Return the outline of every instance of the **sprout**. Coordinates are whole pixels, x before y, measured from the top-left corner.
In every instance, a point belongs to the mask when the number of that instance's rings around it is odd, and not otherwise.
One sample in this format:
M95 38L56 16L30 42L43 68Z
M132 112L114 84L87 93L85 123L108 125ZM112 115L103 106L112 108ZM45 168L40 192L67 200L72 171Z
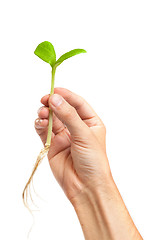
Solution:
M38 45L34 52L39 58L48 63L49 63L52 69L52 72L51 77L52 75L51 84L51 88L50 95L53 95L54 93L54 88L55 76L56 68L65 60L71 57L81 53L85 53L87 52L83 49L75 49L68 52L64 54L57 60L56 59L56 54L53 46L50 42L46 41L44 41ZM49 120L48 131L47 140L45 144L45 146L40 152L38 156L35 164L30 177L25 187L22 195L23 201L25 205L30 211L32 213L28 205L28 200L27 202L28 196L28 191L29 189L29 194L32 202L33 202L32 199L30 191L30 185L37 168L43 159L47 154L49 150L51 142L52 128L52 114L53 114L51 110L49 110Z

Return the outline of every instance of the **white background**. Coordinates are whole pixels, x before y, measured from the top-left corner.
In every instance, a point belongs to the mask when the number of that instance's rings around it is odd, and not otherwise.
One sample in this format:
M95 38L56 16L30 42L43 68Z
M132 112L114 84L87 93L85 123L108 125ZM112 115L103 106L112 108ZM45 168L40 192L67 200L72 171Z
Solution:
M154 239L160 239L159 227L160 223L160 190L160 99L160 6L158 0L140 0L130 1L126 0L98 1L83 0L79 1L52 0L38 1L7 0L0 3L0 102L1 109L0 126L1 155L0 164L0 239L6 240L11 239L27 239L27 234L32 224L32 218L27 210L23 205L21 195L25 184L31 172L34 163L42 145L34 129L34 121L37 116L37 110L41 105L39 99L50 91L50 66L36 57L33 52L39 43L46 40L53 43L58 57L65 52L75 48L83 48L87 50L87 54L82 54L66 61L59 68L56 73L56 86L66 87L84 97L93 107L105 123L107 130L107 152L113 176L128 209L137 227L145 240ZM84 239L79 222L73 208L52 175L46 158L39 168L34 179L35 188L38 193L45 201L41 201L35 195L34 198L41 211L35 214L35 224L30 235L30 239L44 239L51 240L74 239L79 240Z

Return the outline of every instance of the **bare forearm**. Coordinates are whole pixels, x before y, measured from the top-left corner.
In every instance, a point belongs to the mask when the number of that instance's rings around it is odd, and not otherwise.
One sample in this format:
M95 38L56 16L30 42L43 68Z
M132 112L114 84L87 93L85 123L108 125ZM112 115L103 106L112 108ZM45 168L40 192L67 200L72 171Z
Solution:
M86 188L74 201L73 204L78 217L86 240L99 240L97 239L106 240L136 240L143 240L139 233L130 216L121 197L117 188L112 178L110 181L106 183L102 188L102 186L95 188L90 189Z

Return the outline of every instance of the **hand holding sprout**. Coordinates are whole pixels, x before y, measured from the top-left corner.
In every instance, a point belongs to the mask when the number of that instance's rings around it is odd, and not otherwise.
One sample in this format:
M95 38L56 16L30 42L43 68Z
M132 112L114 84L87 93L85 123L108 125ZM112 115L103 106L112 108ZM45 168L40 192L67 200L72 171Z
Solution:
M56 61L54 49L50 43L45 42L36 49L35 53L41 58L51 64L52 70L52 81L51 94L43 97L41 101L44 106L38 112L39 120L35 122L35 128L45 147L39 155L31 176L24 190L23 197L26 194L34 173L46 153L48 153L48 158L51 169L56 179L64 191L66 195L72 204L77 214L79 220L86 240L95 239L99 239L103 240L110 239L118 239L143 240L132 220L114 181L111 173L106 151L106 141L105 143L106 131L103 122L92 108L83 98L72 92L63 88L54 88L54 77L56 67L64 60L78 53L85 52L85 50L79 49L65 54ZM27 207L26 197L24 203ZM99 94L95 93L97 99Z

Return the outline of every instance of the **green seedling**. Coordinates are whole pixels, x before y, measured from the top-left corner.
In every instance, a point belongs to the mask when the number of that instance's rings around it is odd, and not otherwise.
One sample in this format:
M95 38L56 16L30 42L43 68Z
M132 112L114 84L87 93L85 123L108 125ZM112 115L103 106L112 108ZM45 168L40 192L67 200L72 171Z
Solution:
M54 94L54 90L55 74L57 67L65 60L71 57L81 53L85 53L87 52L83 49L75 49L68 52L64 54L57 60L56 59L56 54L53 46L50 42L46 41L40 43L35 50L34 53L36 55L41 59L47 63L49 63L52 69L51 74L51 86L50 95L52 95ZM38 156L35 164L30 177L25 187L22 195L25 206L30 210L28 206L28 201L27 203L28 195L28 189L32 201L32 199L30 191L30 183L31 183L36 170L39 165L48 152L51 144L52 126L52 114L53 114L51 110L49 110L49 119L48 132L47 139L45 145L45 147L43 148Z

